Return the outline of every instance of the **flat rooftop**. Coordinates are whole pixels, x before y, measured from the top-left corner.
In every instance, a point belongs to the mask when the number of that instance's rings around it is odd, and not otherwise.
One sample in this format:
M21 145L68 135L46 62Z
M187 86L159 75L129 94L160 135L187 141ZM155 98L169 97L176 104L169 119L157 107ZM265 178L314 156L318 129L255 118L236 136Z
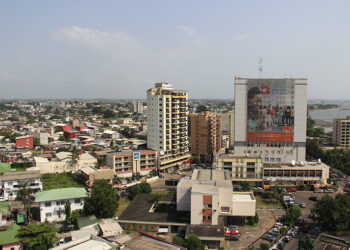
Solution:
M186 235L194 234L200 238L224 238L225 233L223 225L189 225L187 228Z
M299 163L297 163L294 165L290 164L286 164L276 165L265 163L263 165L264 169L303 169L318 169L326 167L330 167L328 165L322 162L303 162L303 164Z
M255 200L251 193L233 193L232 196L233 201L251 201Z
M191 181L192 180L206 180L221 181L230 180L231 182L231 176L229 171L225 170L221 170L203 169L195 169L192 175Z

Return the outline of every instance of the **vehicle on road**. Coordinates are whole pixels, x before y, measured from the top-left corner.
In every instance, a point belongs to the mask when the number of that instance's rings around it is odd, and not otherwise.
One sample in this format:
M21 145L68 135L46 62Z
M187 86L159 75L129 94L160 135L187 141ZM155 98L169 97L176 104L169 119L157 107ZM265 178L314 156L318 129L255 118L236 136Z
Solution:
M318 197L316 196L311 196L310 195L309 200L317 202L315 201L318 201Z
M283 239L283 241L288 243L292 238L292 237L287 235L287 237L286 235Z
M318 189L313 192L317 193L324 193L324 190L322 189Z
M304 203L300 203L300 207L302 208L306 208L306 204Z
M327 189L323 191L326 193L334 193L334 189Z
M280 249L284 249L285 245L286 247L286 242L282 241L280 242L279 242L277 246L279 250Z
M263 235L262 239L272 242L276 240L276 239L273 235L269 234L264 234L266 235Z
M297 192L297 189L295 188L290 188L289 187L288 192Z

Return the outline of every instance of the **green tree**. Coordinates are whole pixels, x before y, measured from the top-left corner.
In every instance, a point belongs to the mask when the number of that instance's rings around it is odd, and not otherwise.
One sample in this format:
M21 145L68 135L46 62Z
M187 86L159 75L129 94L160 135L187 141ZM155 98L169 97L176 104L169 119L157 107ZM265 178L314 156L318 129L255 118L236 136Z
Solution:
M264 243L260 243L260 245L259 250L268 250L270 248L269 245L270 244Z
M249 183L247 182L241 182L240 184L242 188L242 191L249 191L251 187Z
M58 242L59 239L56 236L57 231L58 233L58 229L56 228L51 224L46 221L46 222L39 224L33 224L21 227L18 232L17 237L19 237L23 245L24 250L25 249L34 250L41 249L45 250L51 248L54 244Z
M286 235L288 232L288 228L284 226L280 228L280 234L282 235Z
M200 239L196 235L192 234L190 234L184 241L184 247L188 249L189 250L200 250L204 249L204 246Z
M28 224L28 220L30 209L30 192L28 188L29 182L24 182L26 183L19 184L19 188L18 195L21 197L25 212L25 222L26 226Z
M298 250L314 250L314 245L311 239L309 238L300 238L298 242Z
M204 111L208 111L208 108L206 106L202 105L201 105L199 106L198 106L196 110L198 114L199 113L204 112Z
M33 141L33 146L35 147L40 146L40 140L38 138L34 138Z
M316 220L321 224L322 228L327 229L333 231L346 231L350 230L350 196L339 194L334 198L328 195L323 196L321 200L317 201L314 206L311 210L316 216Z
M66 138L63 136L59 136L58 140L61 141L66 141Z
M302 214L300 208L294 206L289 208L288 208L286 212L286 220L289 225L293 225L301 215Z
M65 219L68 224L71 224L71 204L69 200L67 200L65 204L65 215L66 215Z
M86 200L84 206L84 210L83 210L85 214L90 215L94 214L98 218L109 218L113 217L118 207L119 195L115 191L112 186L112 185L103 180L96 180L92 188L91 197Z
M151 193L152 191L152 189L149 183L140 183L142 184L134 185L134 186L130 188L130 197L133 199L137 194L142 193Z
M185 238L184 240L183 238L178 236L174 236L173 239L174 240L172 241L175 245L176 244L180 246L184 246L185 242Z

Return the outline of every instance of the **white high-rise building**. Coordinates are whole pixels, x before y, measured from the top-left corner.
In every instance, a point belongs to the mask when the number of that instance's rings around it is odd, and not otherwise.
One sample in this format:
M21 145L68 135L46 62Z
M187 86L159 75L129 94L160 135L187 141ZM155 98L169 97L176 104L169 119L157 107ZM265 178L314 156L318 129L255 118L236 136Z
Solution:
M265 163L289 163L293 160L298 162L305 161L306 141L307 101L307 79L287 79L259 79L235 78L235 126L234 130L235 146L235 154L240 155L258 156L262 158Z
M138 101L134 101L133 104L133 106L132 111L136 113L142 114L144 111L143 102Z
M191 156L188 147L188 96L187 91L179 90L174 90L170 84L163 82L161 83L156 83L154 88L149 89L147 92L147 147L157 151L158 155L158 168L160 172L170 172L174 171L176 167L180 165Z

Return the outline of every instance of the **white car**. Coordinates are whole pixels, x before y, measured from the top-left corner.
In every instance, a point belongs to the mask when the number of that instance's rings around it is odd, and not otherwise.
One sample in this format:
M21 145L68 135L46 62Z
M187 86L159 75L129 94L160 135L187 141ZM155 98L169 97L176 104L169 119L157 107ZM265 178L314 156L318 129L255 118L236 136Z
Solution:
M315 190L315 193L324 193L324 190L322 189L319 189Z

